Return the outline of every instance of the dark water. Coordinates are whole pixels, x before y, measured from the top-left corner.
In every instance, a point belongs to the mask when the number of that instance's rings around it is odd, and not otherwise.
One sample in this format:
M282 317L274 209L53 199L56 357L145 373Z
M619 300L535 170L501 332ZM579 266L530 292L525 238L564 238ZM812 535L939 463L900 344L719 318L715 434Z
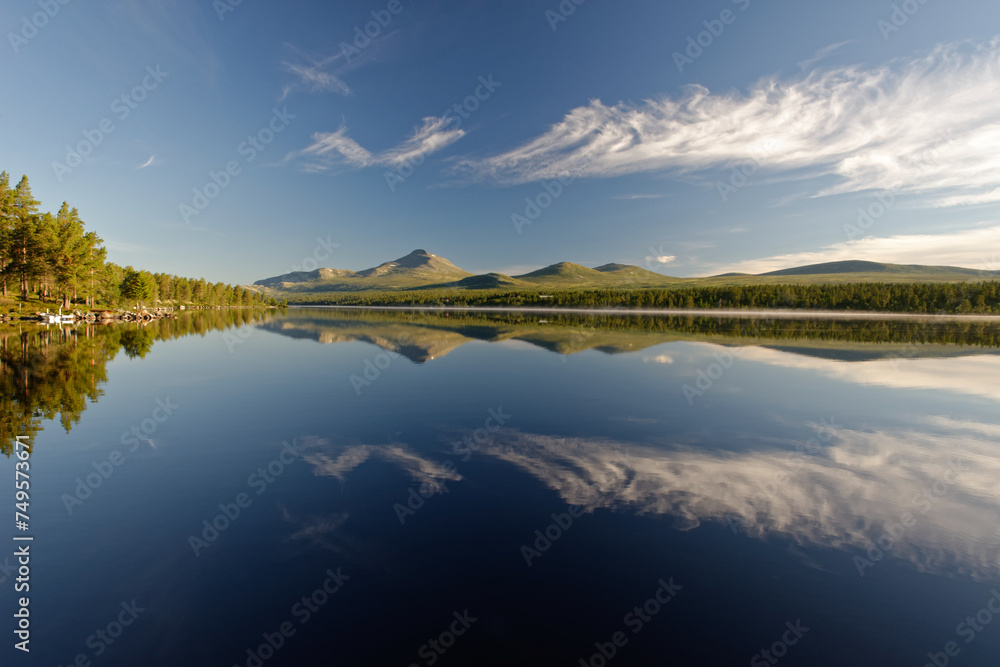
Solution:
M4 445L17 434L31 434L31 655L13 649L14 558L0 561L5 665L455 665L998 665L1000 653L1000 326L986 323L811 321L394 313L294 310L286 314L209 313L151 325L47 330L37 326L2 329ZM3 457L0 502L13 515L14 458Z

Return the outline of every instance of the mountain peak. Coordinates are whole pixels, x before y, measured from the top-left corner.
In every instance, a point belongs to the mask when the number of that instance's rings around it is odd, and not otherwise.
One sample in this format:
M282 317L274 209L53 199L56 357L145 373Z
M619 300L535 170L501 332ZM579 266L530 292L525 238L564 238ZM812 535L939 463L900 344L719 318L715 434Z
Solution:
M472 275L453 264L445 258L428 252L423 249L416 249L410 253L393 261L384 263L376 267L357 272L359 277L379 277L389 275L422 275L442 281L446 279L456 280Z

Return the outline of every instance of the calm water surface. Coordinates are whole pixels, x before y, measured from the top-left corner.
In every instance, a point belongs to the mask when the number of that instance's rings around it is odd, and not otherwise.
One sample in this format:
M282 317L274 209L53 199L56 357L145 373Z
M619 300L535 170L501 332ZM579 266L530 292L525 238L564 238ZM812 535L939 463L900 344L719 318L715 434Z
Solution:
M32 433L31 656L4 646L3 665L71 665L81 655L93 665L812 665L998 665L1000 653L1000 326L982 323L769 321L744 319L363 312L303 309L281 314L203 313L155 325L47 330L37 326L3 329L3 438ZM0 571L7 642L12 645L13 560L7 547ZM3 456L0 500L12 513L14 460Z

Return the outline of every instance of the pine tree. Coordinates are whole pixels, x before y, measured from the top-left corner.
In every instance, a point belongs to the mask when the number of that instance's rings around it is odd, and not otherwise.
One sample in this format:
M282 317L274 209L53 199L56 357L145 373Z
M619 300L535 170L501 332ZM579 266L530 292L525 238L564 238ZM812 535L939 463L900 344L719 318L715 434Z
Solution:
M86 280L86 276L83 271L87 264L91 254L84 231L84 226L75 208L71 209L64 201L55 218L54 232L50 252L50 259L55 286L62 297L62 308L70 308L72 295L80 290Z
M27 300L30 280L36 276L39 269L36 231L39 226L38 206L39 202L33 198L27 176L24 175L12 193L10 207L11 228L8 255L9 262L6 267L6 273L19 279L22 298Z
M155 292L156 286L151 274L144 271L136 271L130 267L126 267L125 274L120 287L121 294L127 299L135 301L137 310L141 307L141 303L152 298Z
M4 170L0 175L0 282L2 282L2 296L7 296L7 280L8 276L7 267L11 250L13 221L13 198L14 192L10 189L9 174Z
M103 272L107 254L107 250L102 246L103 241L95 232L87 232L84 236L85 255L80 266L80 273L82 277L80 292L86 297L91 308L96 305L96 298L99 289L100 277Z

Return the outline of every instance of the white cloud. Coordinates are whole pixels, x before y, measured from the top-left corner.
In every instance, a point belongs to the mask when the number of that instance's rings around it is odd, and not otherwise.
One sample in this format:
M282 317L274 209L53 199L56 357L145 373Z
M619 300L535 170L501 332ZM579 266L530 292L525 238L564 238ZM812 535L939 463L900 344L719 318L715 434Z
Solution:
M155 153L143 164L136 167L136 170L144 169L150 166L155 164L156 157Z
M798 65L802 70L806 70L810 68L819 61L831 55L844 46L849 44L855 40L850 40L829 45L816 51L813 57L799 62Z
M598 100L570 111L561 121L530 142L497 156L461 161L455 169L476 179L515 184L569 175L576 177L610 177L641 172L663 171L686 172L723 168L753 157L772 178L834 175L840 178L834 185L813 193L817 196L885 188L926 195L926 206L943 206L1000 201L996 175L1000 170L1000 48L1000 38L988 42L942 45L922 57L897 60L871 69L856 66L817 70L788 79L765 78L745 93L714 94L702 86L691 86L682 98L650 100L638 105L623 103L607 105Z
M375 156L346 135L347 127L343 126L335 132L316 133L312 135L313 144L300 151L301 155L319 158L327 162L332 162L335 154L339 154L343 161L353 166L360 167L366 167L375 164ZM317 164L311 163L311 167L320 168Z
M444 117L427 117L408 139L397 146L379 153L372 153L347 136L347 128L343 126L335 132L320 132L312 135L313 144L289 157L299 156L306 158L305 169L309 171L325 171L340 162L359 168L374 166L398 166L438 151L460 139L465 135L465 131L460 129L452 130L447 129L452 120Z
M613 197L613 199L628 200L657 199L662 198L668 195L663 194L629 194L627 195L620 195Z
M827 246L817 251L793 253L717 266L710 270L712 275L730 272L761 273L803 265L846 260L863 260L904 264L915 264L957 266L985 270L1000 270L1000 261L994 251L987 255L987 249L1000 248L1000 225L945 234L900 235L889 237L869 237Z
M287 48L293 53L292 57L282 62L281 66L288 72L294 75L294 80L284 86L279 100L284 100L288 95L297 90L303 90L314 93L327 92L334 92L345 96L352 94L350 87L338 76L329 70L330 66L342 57L341 53L318 59L303 53L294 47L286 44Z
M675 261L677 256L671 255L662 255L660 256L646 256L645 259L646 262L657 262L661 264L667 264Z
M325 71L318 65L309 66L289 63L283 63L284 68L298 77L297 81L286 86L281 97L282 100L298 86L313 92L334 92L344 95L348 95L352 92L347 84L335 75Z

